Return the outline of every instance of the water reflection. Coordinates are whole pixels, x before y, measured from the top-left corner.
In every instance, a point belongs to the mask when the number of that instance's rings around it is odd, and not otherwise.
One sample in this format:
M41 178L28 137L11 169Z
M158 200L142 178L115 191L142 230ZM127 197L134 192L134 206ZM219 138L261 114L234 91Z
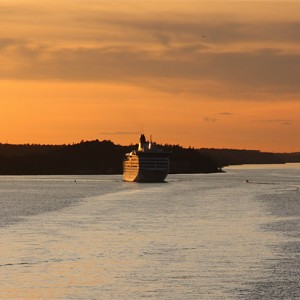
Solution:
M196 175L170 175L168 185L136 185L126 184L111 177L102 184L96 180L82 185L80 189L70 190L69 180L59 181L60 193L68 195L71 204L55 210L49 209L46 214L43 210L33 215L29 215L14 225L1 227L1 237L0 280L0 298L32 299L36 298L59 299L138 299L146 297L151 299L212 299L292 297L299 296L298 282L299 256L299 198L290 188L298 179L298 173L290 179L283 170L284 185L279 174L270 176L267 171L247 170L233 170L226 174ZM246 185L244 180L250 176L256 180L280 183L276 188L272 185ZM58 192L54 190L42 204L47 206ZM43 178L45 186L52 185L51 179ZM33 200L26 207L35 206L37 202ZM36 187L32 180L30 185Z

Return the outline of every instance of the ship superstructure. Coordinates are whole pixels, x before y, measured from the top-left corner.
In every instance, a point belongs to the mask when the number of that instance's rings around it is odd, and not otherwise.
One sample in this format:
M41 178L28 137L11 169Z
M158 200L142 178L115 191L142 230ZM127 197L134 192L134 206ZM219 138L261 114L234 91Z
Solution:
M146 141L145 135L142 134L139 142L138 149L126 154L123 163L123 181L148 182L163 182L167 176L169 171L169 157L170 153L157 148L151 141Z

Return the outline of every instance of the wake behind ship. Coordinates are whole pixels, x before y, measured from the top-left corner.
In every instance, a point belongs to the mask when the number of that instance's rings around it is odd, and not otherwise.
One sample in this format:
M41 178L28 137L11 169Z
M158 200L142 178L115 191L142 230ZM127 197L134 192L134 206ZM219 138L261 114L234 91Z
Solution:
M126 154L123 163L123 180L133 182L163 182L167 176L169 171L169 157L170 153L157 148L150 142L147 141L143 133L140 138L138 149Z

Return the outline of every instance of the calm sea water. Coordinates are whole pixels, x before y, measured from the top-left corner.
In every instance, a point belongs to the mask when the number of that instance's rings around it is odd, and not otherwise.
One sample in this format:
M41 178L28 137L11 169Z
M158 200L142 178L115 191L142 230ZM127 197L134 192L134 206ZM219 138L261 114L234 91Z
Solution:
M300 165L290 165L261 167L257 166L228 168L224 174L169 175L167 184L147 184L123 183L120 176L38 176L0 177L0 299L243 299L296 299L300 297Z

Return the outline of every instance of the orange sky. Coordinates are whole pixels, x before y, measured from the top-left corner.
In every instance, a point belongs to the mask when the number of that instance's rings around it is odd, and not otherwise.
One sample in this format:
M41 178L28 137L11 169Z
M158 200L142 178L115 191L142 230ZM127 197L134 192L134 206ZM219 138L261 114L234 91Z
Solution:
M135 143L141 132L152 136L157 142L199 147L258 149L266 151L300 151L300 35L300 1L176 1L80 0L76 1L0 0L0 104L0 143L69 143L95 139L108 139L121 144Z

